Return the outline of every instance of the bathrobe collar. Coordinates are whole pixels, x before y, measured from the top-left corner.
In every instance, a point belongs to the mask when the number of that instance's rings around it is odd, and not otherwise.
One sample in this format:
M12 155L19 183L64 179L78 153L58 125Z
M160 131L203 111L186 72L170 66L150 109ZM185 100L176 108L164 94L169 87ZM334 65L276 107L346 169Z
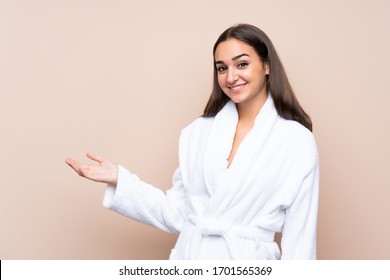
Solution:
M229 168L227 159L231 151L238 121L238 114L235 102L229 101L216 116L213 123L206 151L204 167L204 172L207 190L211 198L207 215L217 216L221 213L225 213L234 198L241 193L245 193L245 188L251 184L244 183L251 180L251 167L260 158L267 139L278 117L271 95L268 93L268 97L258 114L255 120L253 128L250 130L241 143Z

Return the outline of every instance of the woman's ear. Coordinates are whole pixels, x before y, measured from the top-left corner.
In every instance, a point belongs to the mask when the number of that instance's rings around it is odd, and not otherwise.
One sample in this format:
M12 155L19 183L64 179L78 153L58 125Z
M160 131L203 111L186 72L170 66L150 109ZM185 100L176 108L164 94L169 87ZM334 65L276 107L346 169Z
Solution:
M264 65L266 75L269 75L269 70L270 66L269 68L269 62L265 62Z

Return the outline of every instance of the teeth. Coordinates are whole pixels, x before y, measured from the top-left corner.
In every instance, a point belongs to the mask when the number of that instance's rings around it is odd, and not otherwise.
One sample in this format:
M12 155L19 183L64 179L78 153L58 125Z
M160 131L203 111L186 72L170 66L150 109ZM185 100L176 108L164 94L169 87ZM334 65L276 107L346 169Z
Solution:
M240 84L242 85L239 85L235 86L229 88L233 89L231 90L238 89L244 86L246 84Z

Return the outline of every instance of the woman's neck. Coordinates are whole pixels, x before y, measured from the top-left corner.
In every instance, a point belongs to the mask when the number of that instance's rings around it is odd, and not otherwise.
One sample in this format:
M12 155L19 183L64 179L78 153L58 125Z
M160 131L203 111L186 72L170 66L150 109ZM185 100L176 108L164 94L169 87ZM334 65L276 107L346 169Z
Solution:
M255 99L257 100L252 100L245 102L236 104L237 109L240 123L241 122L250 123L254 123L254 121L261 109L265 103L268 97L268 95L267 94L259 96L260 97Z

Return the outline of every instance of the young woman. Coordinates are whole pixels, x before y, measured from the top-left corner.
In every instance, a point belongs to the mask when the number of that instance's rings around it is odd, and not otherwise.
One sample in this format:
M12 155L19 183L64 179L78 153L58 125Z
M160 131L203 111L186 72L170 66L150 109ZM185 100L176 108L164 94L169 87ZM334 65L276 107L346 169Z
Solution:
M71 159L65 160L78 174L89 179L108 184L103 202L104 206L128 217L172 233L180 233L169 259L316 259L316 229L319 181L319 167L318 154L310 118L299 105L275 49L266 34L256 27L248 24L240 24L230 28L221 34L214 46L214 88L203 115L181 131L179 146L179 166L174 175L172 188L165 193L158 189L141 181L138 177L121 166L91 154L86 155L99 164L81 164ZM281 251L274 240L275 232L282 232Z

